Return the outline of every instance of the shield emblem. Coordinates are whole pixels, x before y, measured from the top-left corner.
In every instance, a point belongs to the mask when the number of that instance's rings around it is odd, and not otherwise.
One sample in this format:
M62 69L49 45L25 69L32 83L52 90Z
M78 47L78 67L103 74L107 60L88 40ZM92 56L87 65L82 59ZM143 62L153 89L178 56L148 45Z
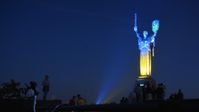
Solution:
M159 20L154 20L152 23L152 30L153 32L157 32L159 28Z

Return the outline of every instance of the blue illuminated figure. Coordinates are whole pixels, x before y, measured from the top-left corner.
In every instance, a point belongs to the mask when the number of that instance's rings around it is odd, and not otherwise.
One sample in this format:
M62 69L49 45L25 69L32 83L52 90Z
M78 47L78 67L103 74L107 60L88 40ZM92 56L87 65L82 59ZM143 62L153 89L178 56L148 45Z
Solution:
M137 21L137 16L135 13L135 21L134 30L138 39L138 44L140 52L140 74L139 78L147 78L151 76L151 68L152 68L151 66L152 56L154 56L155 39L155 37L159 28L159 20L154 20L152 23L152 28L153 34L152 36L148 36L148 32L147 31L143 31L143 36L142 38L138 32Z

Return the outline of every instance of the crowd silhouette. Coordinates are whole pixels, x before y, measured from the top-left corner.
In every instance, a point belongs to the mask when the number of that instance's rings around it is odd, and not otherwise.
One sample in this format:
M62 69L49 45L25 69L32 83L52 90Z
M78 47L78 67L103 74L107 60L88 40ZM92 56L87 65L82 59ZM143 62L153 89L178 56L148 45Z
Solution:
M137 84L134 89L130 94L128 97L122 97L120 101L120 104L127 104L139 102L152 101L161 101L165 100L165 92L166 88L164 84L162 83L156 84L152 82L149 82L144 85L138 84ZM22 85L18 82L14 81L16 80L11 79L11 80L5 83L2 83L0 86L0 100L3 99L33 99L33 97L39 95L39 91L37 89L38 84L34 81L30 81L30 82L23 85ZM88 101L79 94L76 95L72 96L72 97L68 102L69 105L74 105L72 106L81 105L86 105ZM48 75L45 75L42 83L43 101L47 100L47 95L50 89L49 79ZM172 93L169 97L168 100L175 101L181 101L184 99L184 95L181 89L179 89L176 93Z
M171 94L169 98L166 99L166 95L165 94L166 88L164 84L162 83L157 84L149 81L150 82L148 82L144 84L139 84L141 83L136 84L134 89L133 92L130 93L128 97L122 97L121 101L120 99L120 104L127 104L143 102L148 101L162 101L166 100L177 101L182 101L184 99L184 95L181 89L179 89L177 93L175 93Z
M70 99L68 104L72 106L82 105L86 105L87 104L87 100L84 98L79 94L75 96L74 96Z
M18 82L14 81L16 80L11 79L10 81L3 83L0 85L0 99L33 99L35 95L36 96L40 95L39 94L39 91L37 89L37 85L36 81L31 81L28 83L24 83L26 84L22 85ZM47 94L49 91L49 85L48 76L46 75L44 80L42 84L43 84L43 89L42 89L44 93L43 94L43 100L46 100Z
M181 89L179 89L177 93L173 93L169 96L169 100L176 101L182 101L184 98L184 94L183 94Z

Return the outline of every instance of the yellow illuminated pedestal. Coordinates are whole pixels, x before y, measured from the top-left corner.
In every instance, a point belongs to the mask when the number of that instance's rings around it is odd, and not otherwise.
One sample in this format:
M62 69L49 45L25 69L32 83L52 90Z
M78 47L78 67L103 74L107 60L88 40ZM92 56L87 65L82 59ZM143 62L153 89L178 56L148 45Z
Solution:
M139 79L147 78L151 76L151 59L152 55L151 57L151 51L150 51L143 53L144 52L140 52L140 74Z

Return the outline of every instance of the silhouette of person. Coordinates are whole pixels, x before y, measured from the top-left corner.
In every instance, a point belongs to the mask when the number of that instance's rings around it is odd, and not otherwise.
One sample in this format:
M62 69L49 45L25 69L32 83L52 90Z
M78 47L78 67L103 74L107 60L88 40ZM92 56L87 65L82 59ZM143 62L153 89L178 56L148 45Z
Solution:
M175 94L172 94L169 96L169 100L174 100L175 98Z
M26 95L28 99L34 99L32 98L36 95L38 95L38 91L36 90L37 84L35 81L30 81L29 83L29 87L27 84L28 88Z
M120 104L124 104L125 102L125 97L122 97L121 101L120 99Z
M129 101L127 97L126 97L124 101L125 104L129 104Z
M50 87L49 82L48 78L49 79L48 75L45 75L45 77L42 83L43 87L42 91L43 89L43 100L46 100L48 92L49 92L49 87Z
M78 100L77 101L77 105L85 105L86 104L86 100L82 97L81 96L79 93L77 96Z
M35 81L30 81L30 88L34 91L34 95L38 95L38 91L36 90L37 84Z
M76 105L76 96L73 96L72 99L69 100L69 105Z
M164 87L163 83L159 83L161 84L158 84L158 86L156 90L157 94L157 99L160 100L164 100L165 94L165 85Z
M179 89L177 95L177 99L179 100L183 100L184 98L184 96L181 90L182 89Z

